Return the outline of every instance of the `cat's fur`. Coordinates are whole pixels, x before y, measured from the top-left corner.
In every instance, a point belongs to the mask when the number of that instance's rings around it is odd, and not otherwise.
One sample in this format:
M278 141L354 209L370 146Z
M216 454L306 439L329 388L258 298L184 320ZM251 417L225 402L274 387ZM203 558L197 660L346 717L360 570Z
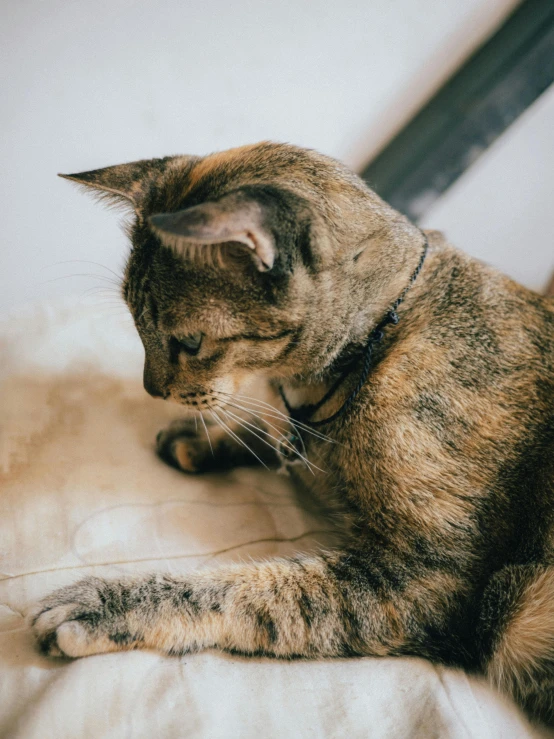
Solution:
M369 377L350 411L320 431L335 442L303 433L306 455L323 472L296 461L290 470L326 504L343 512L347 531L344 545L318 555L223 567L180 578L161 575L108 581L90 577L45 598L32 616L37 638L47 654L76 656L149 646L174 655L208 647L279 656L416 655L480 671L534 715L554 723L554 304L445 244L440 234L428 232L430 249L422 271L399 311L400 323L387 328ZM128 164L71 176L74 181L131 204L135 212L123 292L146 350L144 381L146 390L233 424L229 411L248 419L236 406L262 412L276 436L281 416L236 394L255 376L282 383L293 406L317 401L347 362L361 353L368 335L406 285L421 255L426 237L340 164L314 152L267 142L205 157L183 156ZM247 438L261 460L276 457L262 431L232 425L236 440L221 432L213 438L214 458L206 440L184 423L159 434L160 455L190 473L256 461L240 443ZM359 380L358 365L314 419L326 418L339 408ZM187 354L177 340L203 332L199 355Z

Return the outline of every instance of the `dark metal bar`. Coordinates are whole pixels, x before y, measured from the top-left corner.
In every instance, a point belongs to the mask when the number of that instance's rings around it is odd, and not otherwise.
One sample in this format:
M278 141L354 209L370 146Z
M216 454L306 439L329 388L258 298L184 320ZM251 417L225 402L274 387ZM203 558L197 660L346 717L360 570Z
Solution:
M525 0L497 32L484 44L362 172L362 177L387 201L414 220L419 220L430 206L540 94L554 82L554 0Z

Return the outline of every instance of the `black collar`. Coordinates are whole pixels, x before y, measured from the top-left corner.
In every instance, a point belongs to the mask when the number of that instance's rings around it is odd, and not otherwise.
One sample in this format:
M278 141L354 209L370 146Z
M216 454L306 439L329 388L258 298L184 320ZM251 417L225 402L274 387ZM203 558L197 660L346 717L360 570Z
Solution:
M388 311L370 334L363 353L363 366L359 381L341 407L329 417L318 421L311 421L312 416L333 396L350 373L360 357L358 357L349 365L325 394L317 403L303 405L296 408L291 407L281 386L279 386L279 392L288 413L291 421L303 424L313 428L325 425L344 415L351 407L366 381L371 368L374 347L383 339L385 327L389 324L397 325L399 317L396 311L403 301L417 278L423 266L428 250L428 242L425 236L425 241L423 250L417 266L411 276L407 285Z

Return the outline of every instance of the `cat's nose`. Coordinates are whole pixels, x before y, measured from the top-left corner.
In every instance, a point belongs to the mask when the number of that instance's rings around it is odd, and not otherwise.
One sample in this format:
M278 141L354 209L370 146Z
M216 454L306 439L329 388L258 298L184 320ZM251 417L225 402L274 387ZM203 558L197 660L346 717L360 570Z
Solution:
M155 381L149 373L144 373L143 380L143 384L145 389L152 397L157 398L167 398L169 393L166 388L162 388L161 384Z
M163 393L158 389L152 386L145 386L146 391L153 397L156 398L161 398L165 397Z

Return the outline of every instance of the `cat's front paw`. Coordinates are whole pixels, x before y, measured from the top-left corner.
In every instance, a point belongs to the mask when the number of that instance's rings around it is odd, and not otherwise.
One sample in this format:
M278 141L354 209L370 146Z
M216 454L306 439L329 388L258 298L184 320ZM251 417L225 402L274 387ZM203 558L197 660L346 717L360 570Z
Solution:
M214 469L218 466L214 457L213 448L208 440L207 435L200 436L194 420L182 420L173 423L167 428L159 432L156 439L156 449L160 458L171 466L188 473L199 473Z
M136 635L131 635L125 622L125 592L121 585L93 577L90 577L56 591L40 601L30 614L30 622L41 651L49 656L74 658L139 646L140 638Z

